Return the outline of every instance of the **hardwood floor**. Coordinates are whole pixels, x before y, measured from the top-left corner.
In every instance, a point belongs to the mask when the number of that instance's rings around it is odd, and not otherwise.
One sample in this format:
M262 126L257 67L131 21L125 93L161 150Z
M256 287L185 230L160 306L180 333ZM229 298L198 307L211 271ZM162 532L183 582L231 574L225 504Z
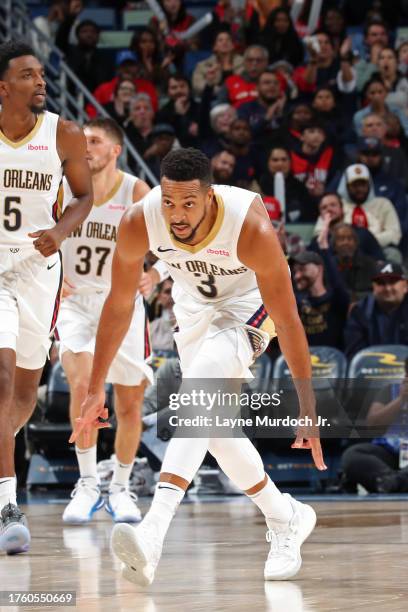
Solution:
M119 612L123 611L154 612L232 611L237 612L323 612L335 610L382 612L405 612L408 608L408 501L337 501L312 503L318 514L318 526L302 548L303 566L296 579L290 582L263 583L263 565L268 552L263 518L247 499L239 498L232 501L183 503L169 531L163 556L153 585L145 591L122 579L119 562L114 559L109 549L109 540L112 522L103 509L89 526L62 526L61 515L64 507L61 503L38 504L23 507L28 514L33 546L28 554L12 557L0 556L0 590L71 591L77 591L77 608L2 607L1 610L89 610L101 612ZM141 504L145 511L150 499Z

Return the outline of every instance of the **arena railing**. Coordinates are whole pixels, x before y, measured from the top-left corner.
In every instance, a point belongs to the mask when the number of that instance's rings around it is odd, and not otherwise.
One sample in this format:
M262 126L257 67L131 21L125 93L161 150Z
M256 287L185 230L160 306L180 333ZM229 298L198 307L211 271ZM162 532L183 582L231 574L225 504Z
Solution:
M64 55L43 32L39 30L31 20L27 7L21 0L3 0L0 4L0 42L15 38L22 39L31 44L36 43L35 48L39 58L45 67L47 80L47 103L50 111L57 113L66 118L82 124L89 118L84 108L88 104L94 106L100 116L109 117L108 113L99 103L66 63ZM140 177L154 186L158 184L157 178L147 165L129 139L125 136L124 144L120 164L124 170L133 173L136 167ZM44 54L44 49L48 49L48 53Z

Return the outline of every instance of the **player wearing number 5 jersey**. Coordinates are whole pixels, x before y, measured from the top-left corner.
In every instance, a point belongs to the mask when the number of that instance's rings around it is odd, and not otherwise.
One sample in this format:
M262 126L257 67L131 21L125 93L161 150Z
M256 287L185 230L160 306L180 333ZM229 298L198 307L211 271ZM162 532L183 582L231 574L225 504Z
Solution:
M70 234L63 246L63 257L66 291L69 295L62 302L58 326L61 359L70 387L70 418L73 425L80 414L80 407L86 396L94 351L96 331L102 307L110 288L112 259L119 224L126 209L150 191L145 182L118 169L117 162L123 143L123 132L112 119L100 118L83 126L87 142L87 155L92 175L94 195L94 205L87 219ZM136 521L141 519L135 496L129 492L129 478L141 436L141 409L145 381L152 381L152 370L146 362L151 354L143 299L140 294L135 298L132 322L107 375L107 381L114 384L114 400L117 423L115 442L116 460L106 508L115 521ZM98 481L96 451L97 436L95 431L90 440L78 439L76 447L80 475L70 502L64 511L63 520L68 523L86 523L103 504ZM64 180L63 191L63 209L72 196Z
M11 41L0 45L0 94L2 105L0 116L0 428L0 548L10 554L28 550L30 536L25 518L16 504L16 483L14 463L14 435L29 419L36 403L38 384L50 345L50 340L57 318L62 280L62 273L59 249L63 240L88 214L92 201L92 184L86 156L86 144L82 130L77 126L45 110L45 90L44 71L31 48L25 44ZM58 192L64 173L72 195L62 216L59 204Z

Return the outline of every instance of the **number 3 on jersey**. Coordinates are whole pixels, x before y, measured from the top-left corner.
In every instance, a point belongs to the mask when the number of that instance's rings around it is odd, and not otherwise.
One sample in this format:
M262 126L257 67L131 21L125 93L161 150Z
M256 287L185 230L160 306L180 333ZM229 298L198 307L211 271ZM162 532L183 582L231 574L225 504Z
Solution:
M204 296L208 298L213 298L217 297L218 291L215 283L215 279L214 275L208 274L206 280L202 280L199 285L196 286L197 290ZM202 275L199 273L195 273L194 276L199 277Z
M101 247L95 247L95 255L96 256L92 257L93 251L90 247L84 245L77 248L77 255L80 255L79 263L75 265L75 270L78 274L83 275L89 274L91 272L92 260L97 260L96 276L101 276L107 258L111 251L111 248Z

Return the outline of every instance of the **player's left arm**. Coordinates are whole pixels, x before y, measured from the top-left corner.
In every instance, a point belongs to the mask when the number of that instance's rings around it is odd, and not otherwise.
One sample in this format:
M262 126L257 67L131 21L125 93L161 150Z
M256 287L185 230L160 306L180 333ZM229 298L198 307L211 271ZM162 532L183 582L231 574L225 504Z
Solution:
M300 418L311 417L314 427L298 428L296 440L293 446L300 448L311 448L316 466L320 469L325 469L320 443L318 429L315 425L315 399L311 381L311 363L307 340L298 312L292 286L287 262L274 229L261 200L258 195L252 203L242 228L238 244L238 257L244 265L255 272L259 289L266 309L274 323L280 346L289 368L298 394L300 409Z
M86 140L81 128L73 122L64 120L60 118L57 129L57 148L62 164L66 179L73 195L71 200L64 209L62 216L53 228L35 232L29 235L36 239L33 244L36 249L45 257L52 255L58 251L62 242L78 225L82 223L91 210L93 202L93 193L91 176L86 155Z

